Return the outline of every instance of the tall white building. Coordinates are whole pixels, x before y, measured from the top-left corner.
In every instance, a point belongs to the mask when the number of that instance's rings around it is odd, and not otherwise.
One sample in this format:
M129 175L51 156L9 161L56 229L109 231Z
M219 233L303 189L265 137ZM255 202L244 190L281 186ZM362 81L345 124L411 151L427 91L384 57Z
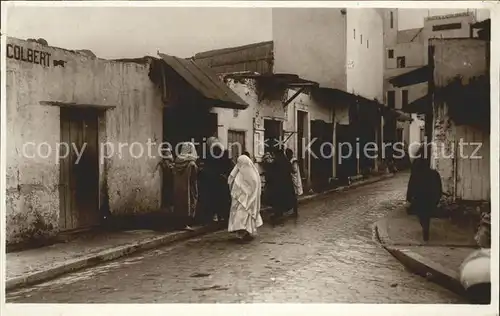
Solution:
M322 8L275 8L273 12L273 34L275 62L274 67L274 73L294 73L306 79L318 82L322 87L339 89L351 93L358 94L369 99L383 100L384 45L383 18L385 10L369 8L358 9Z

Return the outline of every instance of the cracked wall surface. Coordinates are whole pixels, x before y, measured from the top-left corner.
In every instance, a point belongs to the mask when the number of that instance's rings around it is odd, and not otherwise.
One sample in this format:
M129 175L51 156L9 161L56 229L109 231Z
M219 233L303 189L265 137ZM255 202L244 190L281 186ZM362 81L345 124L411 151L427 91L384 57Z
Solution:
M433 135L434 147L432 165L441 175L443 183L443 190L449 200L468 200L477 201L490 199L490 139L489 135L490 131L481 126L466 123L458 124L450 114L450 107L455 106L445 94L434 99L434 128ZM462 85L467 85L471 79L487 73L486 42L475 39L433 39L429 42L435 47L434 58L435 69L433 74L437 92L458 78ZM476 147L475 143L481 143L481 147L475 153ZM475 110L474 104L470 104L470 112Z
M11 47L21 47L25 52L24 58L6 58L7 114L6 174L7 223L6 230L7 244L14 244L54 236L59 230L59 162L55 150L60 139L60 110L58 106L41 105L40 101L51 101L98 106L115 106L107 111L100 122L99 141L112 143L116 152L108 158L100 161L100 183L101 205L103 195L109 195L109 211L113 214L123 214L147 212L158 208L160 199L160 177L152 174L158 159L145 157L137 158L132 157L127 147L122 148L122 156L118 152L118 143L146 143L148 139L161 141L162 129L161 101L159 93L149 79L149 65L145 63L108 61L63 49L46 46L9 37L7 42ZM37 60L33 55L35 50L50 55L50 60L59 62L40 63L40 52ZM35 146L46 142L53 150L49 156L44 148L41 155L35 152ZM22 147L30 142L35 145L31 147Z

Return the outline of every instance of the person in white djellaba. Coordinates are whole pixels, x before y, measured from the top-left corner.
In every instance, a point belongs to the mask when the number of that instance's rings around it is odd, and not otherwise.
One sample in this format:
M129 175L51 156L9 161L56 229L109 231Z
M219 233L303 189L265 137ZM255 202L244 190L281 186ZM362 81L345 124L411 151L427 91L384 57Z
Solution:
M260 214L261 200L261 182L260 175L256 167L250 158L244 154L238 157L236 166L233 169L228 179L228 183L230 187L231 197L231 206L228 227L228 232L236 232L237 237L241 240L248 240L253 239L257 232L257 228L263 225L263 221Z

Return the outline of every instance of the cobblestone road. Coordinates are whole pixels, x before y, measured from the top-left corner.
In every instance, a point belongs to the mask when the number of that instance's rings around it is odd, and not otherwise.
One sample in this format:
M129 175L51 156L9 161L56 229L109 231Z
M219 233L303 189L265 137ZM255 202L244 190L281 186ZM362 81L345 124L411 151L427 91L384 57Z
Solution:
M50 282L7 294L7 302L100 303L209 303L265 302L282 303L288 302L308 303L463 303L462 299L440 287L408 272L372 239L372 224L403 202L408 174L399 174L395 178L344 192L334 193L301 206L298 220L288 219L282 226L274 227L267 225L261 229L259 237L251 243L243 245L234 243L226 232L218 232L171 246L139 254L68 275Z

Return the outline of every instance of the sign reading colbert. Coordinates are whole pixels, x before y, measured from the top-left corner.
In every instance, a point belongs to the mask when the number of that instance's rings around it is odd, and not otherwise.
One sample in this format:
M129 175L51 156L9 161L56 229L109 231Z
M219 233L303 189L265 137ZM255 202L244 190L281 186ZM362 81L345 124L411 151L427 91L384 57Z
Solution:
M7 58L14 59L22 61L41 65L46 67L50 66L51 58L51 54L47 52L42 51L13 44L6 44L6 50Z

